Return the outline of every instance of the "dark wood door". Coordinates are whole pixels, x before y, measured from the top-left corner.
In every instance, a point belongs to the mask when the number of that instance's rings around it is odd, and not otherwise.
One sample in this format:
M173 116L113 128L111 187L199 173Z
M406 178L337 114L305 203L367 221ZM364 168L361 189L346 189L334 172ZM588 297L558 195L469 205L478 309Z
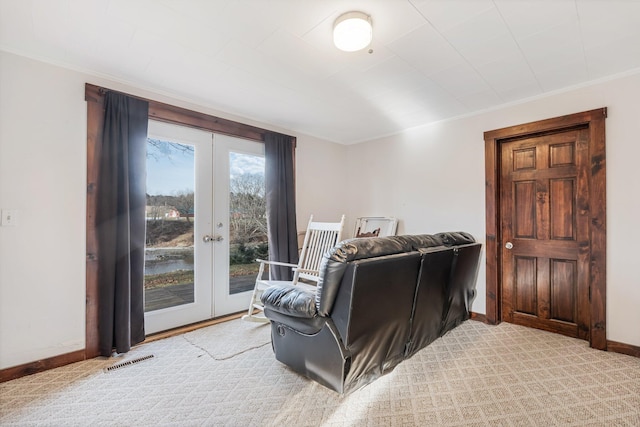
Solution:
M502 288L502 318L509 322L551 331L582 339L589 339L590 312L589 297L589 256L590 252L588 167L589 163L589 129L582 128L503 142L501 146L501 184L500 205L502 222L501 226Z

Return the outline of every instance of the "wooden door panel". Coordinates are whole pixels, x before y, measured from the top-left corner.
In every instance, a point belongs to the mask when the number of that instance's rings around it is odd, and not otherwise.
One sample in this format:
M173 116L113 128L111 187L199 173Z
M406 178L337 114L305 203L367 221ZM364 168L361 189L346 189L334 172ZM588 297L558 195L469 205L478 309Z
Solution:
M515 271L514 277L515 301L514 310L521 313L536 315L537 313L537 271L536 258L528 257L515 257Z
M502 248L503 284L502 315L505 320L581 338L588 337L589 313L589 270L588 255L589 251L587 211L589 207L582 202L587 199L588 186L584 181L588 173L587 152L584 142L588 136L587 131L577 129L503 143L501 170L501 208L503 244L512 243L512 249Z
M551 297L549 267L550 269L550 260L547 256L536 258L538 270L537 273L537 288L538 292L537 297L538 302L537 313L535 313L535 317L542 319L549 319L550 317L552 301Z
M576 240L576 217L575 213L576 193L576 178L560 178L558 179L550 179L549 184L550 234L549 238L552 240Z
M577 290L577 261L573 260L568 260L550 259L550 318L567 322L577 323L577 318L576 314L577 302L576 296Z
M536 147L529 147L521 149L513 149L513 171L532 170L536 170Z
M530 239L514 239L507 240L513 243L513 248L511 251L514 256L524 256L526 255L538 257L556 258L563 259L577 259L578 255L576 253L576 242L560 240L556 241L547 241L549 244L543 246L539 245L538 240Z
M540 246L537 241L544 241L548 239L549 233L549 198L547 180L539 177L536 181L536 204L537 202L536 216L534 220L536 223L536 233L535 240L533 242L538 247Z
M513 216L514 224L514 237L521 238L536 238L536 182L531 180L529 181L521 181L513 183L514 187L513 192L514 204L513 208L515 212Z
M575 141L569 141L571 142L559 143L550 145L549 150L549 167L552 168L563 166L571 165L575 165Z

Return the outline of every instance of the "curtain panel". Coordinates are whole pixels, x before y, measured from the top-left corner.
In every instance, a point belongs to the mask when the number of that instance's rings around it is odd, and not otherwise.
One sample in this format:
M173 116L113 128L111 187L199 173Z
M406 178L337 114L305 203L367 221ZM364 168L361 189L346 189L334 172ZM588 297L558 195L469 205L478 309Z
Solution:
M129 351L131 346L144 340L144 262L146 187L146 147L149 105L146 101L107 91L105 95L105 114L102 140L97 142L100 146L98 164L96 227L99 251L98 266L98 290L99 296L98 319L99 351L102 356L111 356L113 352L122 353Z
M267 132L264 139L265 147L265 179L267 222L269 246L269 260L297 264L298 260L298 251L295 200L294 154L295 146L293 137L271 132ZM271 276L274 280L293 280L293 274L290 267L270 266Z

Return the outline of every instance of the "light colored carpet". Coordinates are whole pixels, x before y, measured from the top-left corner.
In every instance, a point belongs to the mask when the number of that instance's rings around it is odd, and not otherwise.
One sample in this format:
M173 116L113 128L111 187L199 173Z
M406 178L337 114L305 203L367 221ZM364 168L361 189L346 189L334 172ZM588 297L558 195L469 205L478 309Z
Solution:
M469 320L401 364L391 373L347 396L341 396L292 372L275 360L270 344L251 349L267 328L235 320L225 325L215 325L199 332L169 338L138 346L121 360L90 360L0 384L0 426L154 426L158 425L193 426L581 426L640 426L640 359L589 349L586 342L505 323L495 327ZM103 368L150 354L152 358L108 372ZM216 360L230 355L232 345L238 354L224 360ZM216 342L201 342L211 333ZM251 331L246 327L259 328L261 332ZM224 335L213 331L227 329Z
M270 324L244 321L239 319L234 321L225 322L209 327L198 329L187 333L183 335L184 339L196 347L200 349L213 359L219 361L229 359L247 351L253 350L263 346L270 345Z

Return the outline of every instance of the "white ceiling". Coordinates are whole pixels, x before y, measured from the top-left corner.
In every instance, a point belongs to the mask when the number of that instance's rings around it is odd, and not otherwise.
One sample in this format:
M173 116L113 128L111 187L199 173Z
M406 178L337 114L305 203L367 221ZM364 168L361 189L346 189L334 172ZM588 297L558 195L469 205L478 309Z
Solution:
M623 72L640 69L640 0L0 0L0 49L84 71L188 100L228 113L340 143L353 143L399 132L404 129L518 101ZM358 9L371 15L374 27L373 52L344 53L332 46L332 23L341 13Z

